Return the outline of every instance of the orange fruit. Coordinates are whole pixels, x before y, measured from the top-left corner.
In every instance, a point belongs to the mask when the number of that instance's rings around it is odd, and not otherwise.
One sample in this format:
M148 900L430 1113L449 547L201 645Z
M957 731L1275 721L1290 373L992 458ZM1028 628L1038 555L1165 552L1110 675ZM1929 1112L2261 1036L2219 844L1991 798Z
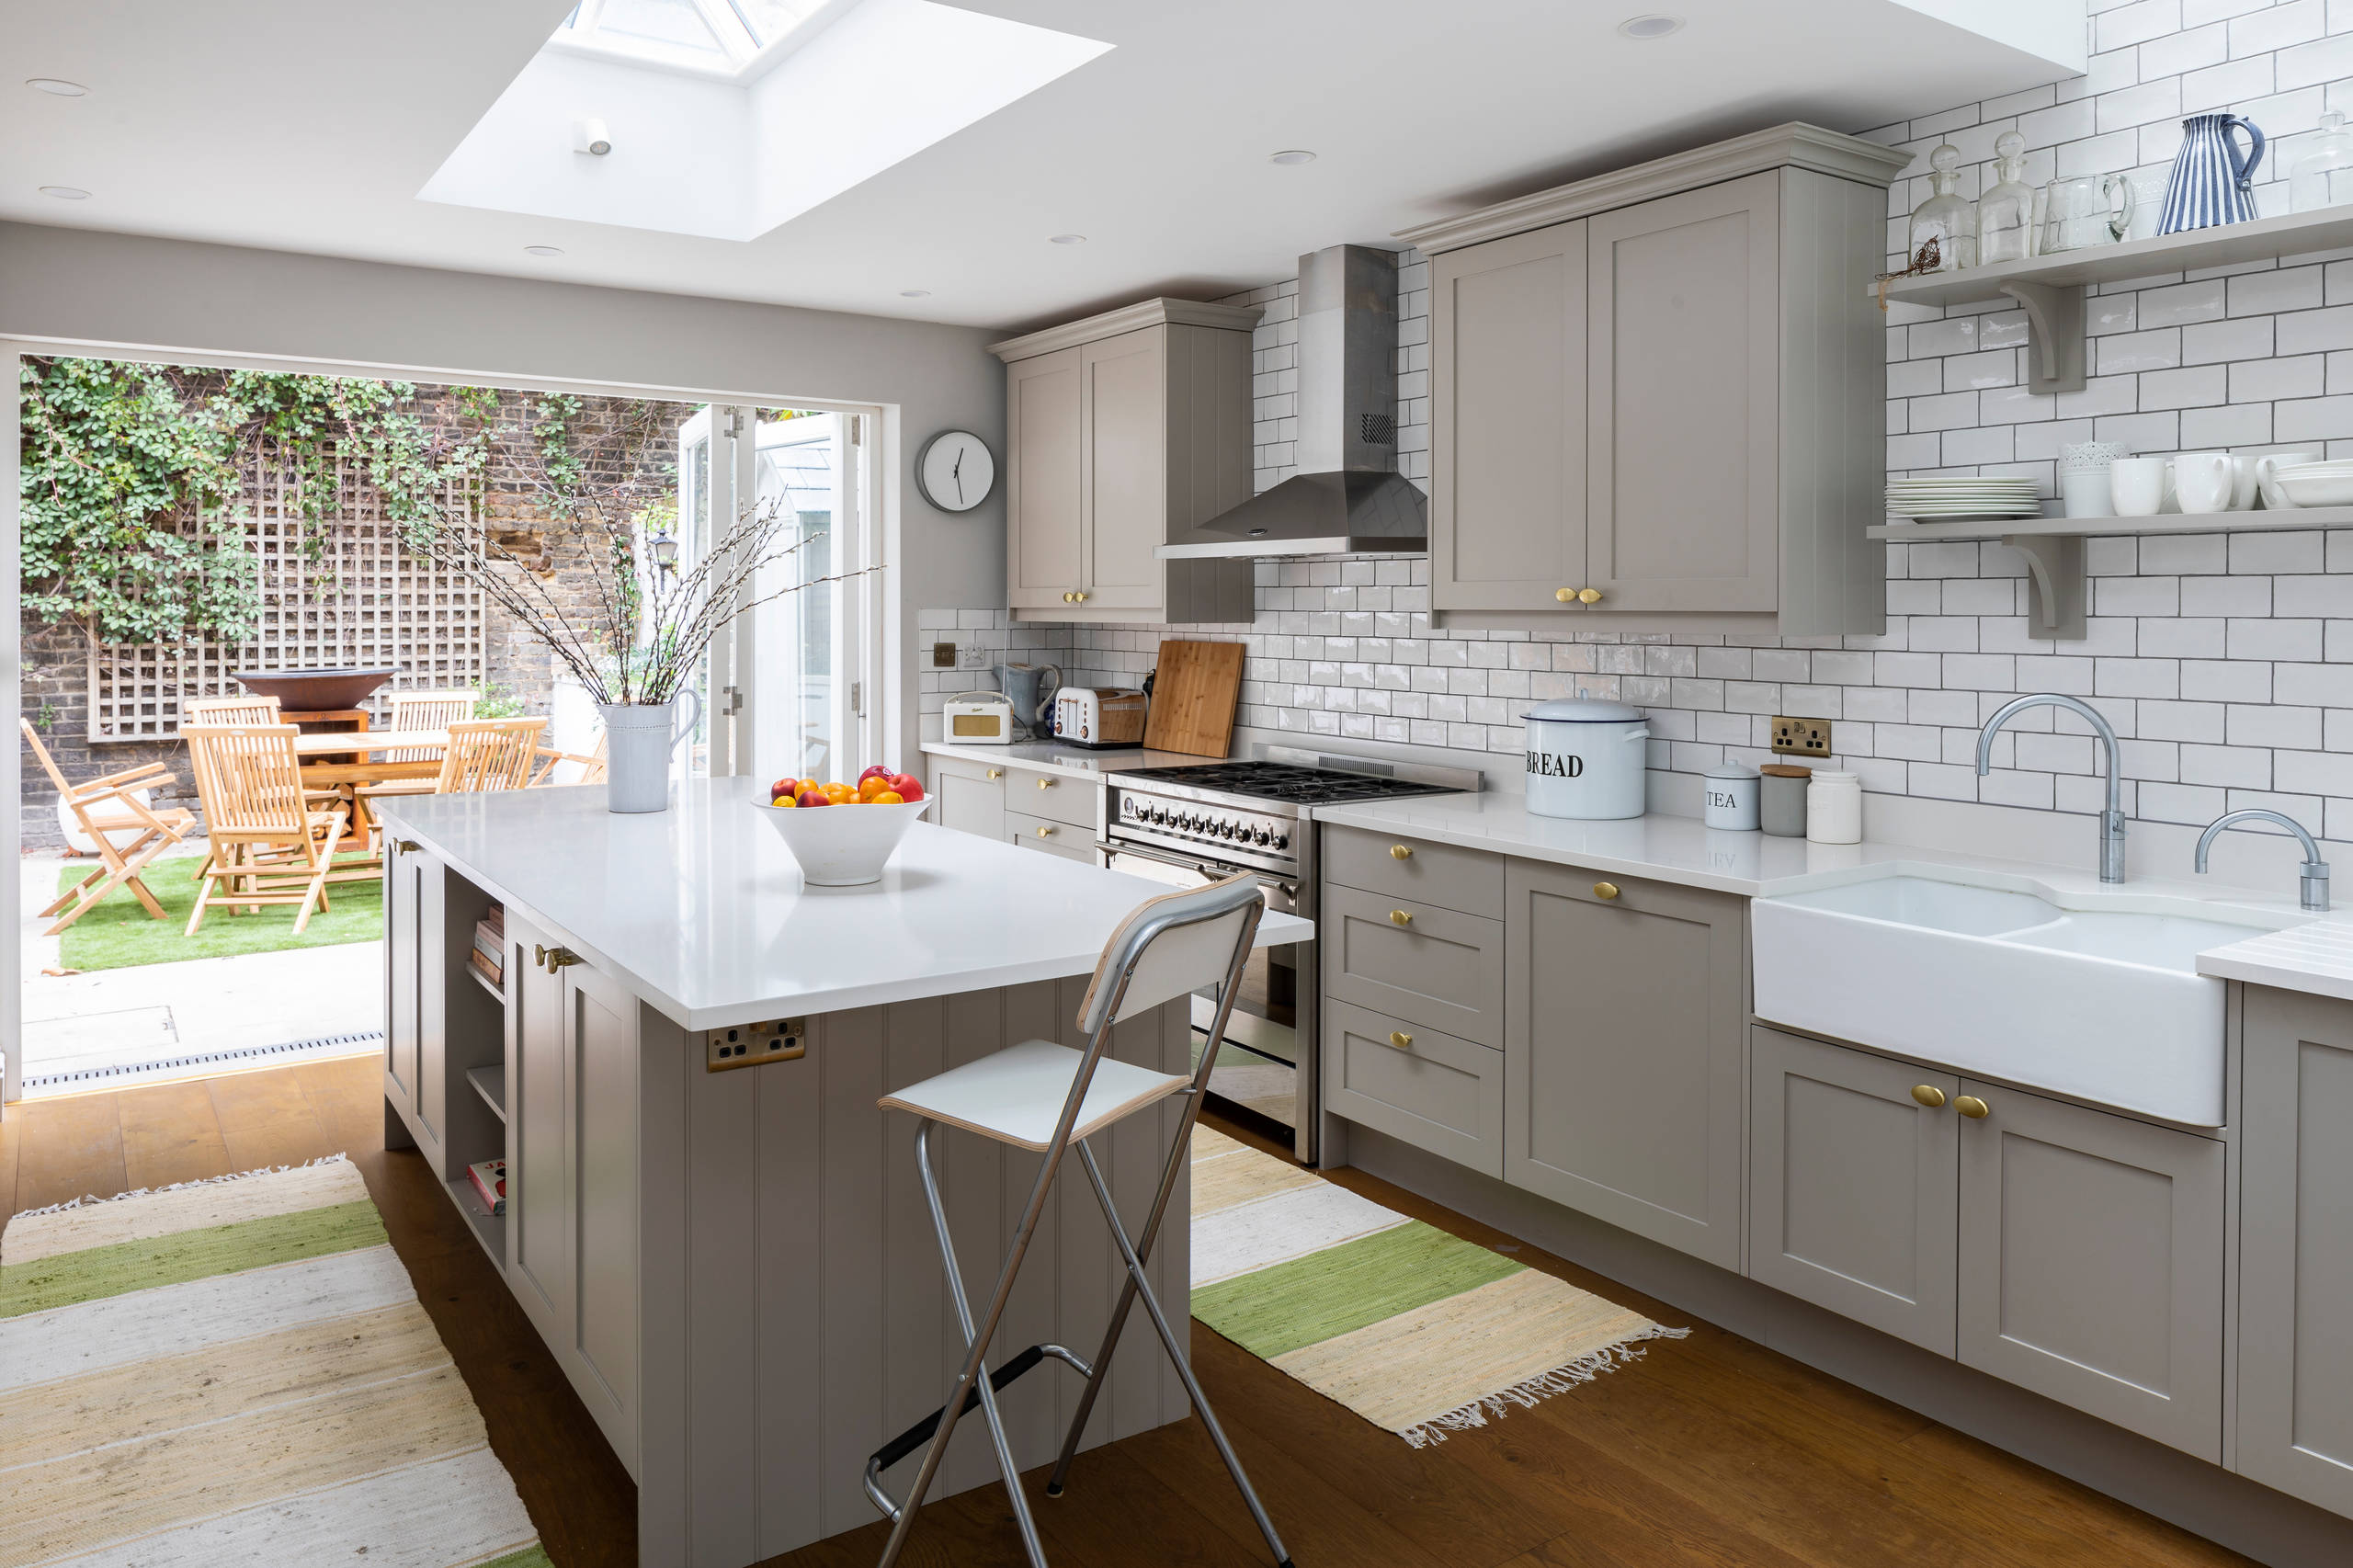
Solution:
M793 796L788 794L774 797L771 801L772 805L778 807L797 807L799 802Z
M903 797L894 790L884 790L870 797L866 803L885 804L896 804L904 803Z

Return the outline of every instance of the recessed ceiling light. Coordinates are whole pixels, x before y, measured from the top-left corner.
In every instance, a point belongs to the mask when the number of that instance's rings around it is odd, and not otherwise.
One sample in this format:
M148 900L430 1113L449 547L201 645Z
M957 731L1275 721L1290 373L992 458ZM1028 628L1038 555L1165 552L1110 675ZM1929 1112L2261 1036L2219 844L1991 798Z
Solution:
M1270 155L1269 162L1279 165L1296 165L1308 164L1315 161L1317 154L1312 151L1293 149L1276 152Z
M908 289L900 291L901 298L918 299L929 297L931 290L921 289Z
M67 186L43 186L39 188L40 193L57 199L76 201L87 199L91 194L88 190Z
M1064 233L1051 236L1051 243L1061 245L1075 245L1086 243L1086 236L1075 233Z
M81 85L62 79L39 77L28 79L26 85L37 90L54 96L65 97L75 97L85 96L87 89Z
M555 257L564 256L564 251L560 247L545 244L532 244L523 247L526 254L540 257Z
M1665 37L1681 29L1685 23L1680 17L1660 14L1652 14L1632 17L1620 24L1617 30L1622 35L1631 40L1645 40Z

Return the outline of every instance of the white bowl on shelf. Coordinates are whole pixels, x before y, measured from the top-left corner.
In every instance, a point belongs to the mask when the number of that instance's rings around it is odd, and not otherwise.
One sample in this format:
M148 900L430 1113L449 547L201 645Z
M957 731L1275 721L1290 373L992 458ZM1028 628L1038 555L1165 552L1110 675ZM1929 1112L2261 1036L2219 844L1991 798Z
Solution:
M906 833L932 804L930 796L919 801L893 804L831 805L824 807L778 807L755 801L752 805L773 824L801 869L805 881L812 886L838 887L864 885L877 881Z
M2305 508L2353 506L2353 463L2327 462L2282 466L2276 470L2276 485L2295 508Z

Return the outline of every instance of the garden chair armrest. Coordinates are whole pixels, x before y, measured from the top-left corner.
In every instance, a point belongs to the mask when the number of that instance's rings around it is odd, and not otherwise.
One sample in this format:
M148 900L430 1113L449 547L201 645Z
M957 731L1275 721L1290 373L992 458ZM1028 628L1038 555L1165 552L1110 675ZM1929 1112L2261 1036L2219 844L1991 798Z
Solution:
M153 788L176 781L176 777L167 771L165 763L153 763L94 778L77 787L77 790L119 787L136 782L142 788Z

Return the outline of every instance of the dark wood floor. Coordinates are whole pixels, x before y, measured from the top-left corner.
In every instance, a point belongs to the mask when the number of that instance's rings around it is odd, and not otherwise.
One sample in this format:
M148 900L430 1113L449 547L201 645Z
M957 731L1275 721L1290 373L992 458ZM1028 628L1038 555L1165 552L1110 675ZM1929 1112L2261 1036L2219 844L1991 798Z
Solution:
M1530 1247L1519 1259L1696 1332L1585 1388L1416 1452L1195 1325L1192 1346L1204 1383L1302 1568L2121 1568L2244 1563L2246 1560ZM401 1257L485 1415L494 1449L510 1470L558 1568L625 1568L634 1563L633 1487L418 1156L382 1150L380 1082L372 1057L12 1106L0 1127L0 1212L347 1151L364 1173ZM1069 1494L1037 1509L1052 1561L1080 1568L1143 1563L1240 1568L1266 1562L1264 1548L1195 1422L1096 1450L1079 1462ZM928 1568L1012 1568L1021 1561L1002 1492L991 1487L926 1507L906 1561ZM1337 1177L1370 1197L1482 1244L1509 1239L1358 1172ZM874 1561L881 1525L775 1560L792 1568L850 1568Z

